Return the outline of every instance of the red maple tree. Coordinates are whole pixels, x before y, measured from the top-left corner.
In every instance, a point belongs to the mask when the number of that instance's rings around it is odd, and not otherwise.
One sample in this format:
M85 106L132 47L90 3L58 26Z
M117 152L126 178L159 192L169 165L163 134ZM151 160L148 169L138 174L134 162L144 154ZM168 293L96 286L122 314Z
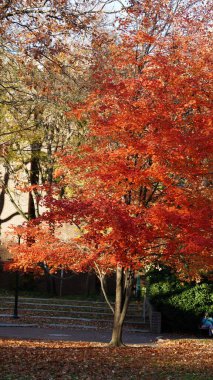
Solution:
M103 276L116 270L116 295L114 311L114 322L111 345L117 346L122 344L122 329L132 289L134 270L145 270L152 265L163 264L170 265L183 279L197 279L213 267L211 251L211 211L210 182L211 84L209 28L197 18L193 23L189 16L184 19L182 11L175 20L182 20L182 25L176 25L174 20L170 23L171 33L162 31L157 23L151 32L150 26L153 21L153 9L157 14L165 8L154 1L149 17L145 18L143 11L134 3L126 20L121 20L118 40L109 39L104 35L94 41L93 47L99 57L104 50L107 57L104 68L102 59L96 59L93 71L94 90L86 103L78 107L71 107L70 115L89 119L87 142L76 151L71 148L61 152L59 159L60 168L55 173L58 183L55 189L45 200L48 210L42 218L18 229L23 239L23 245L13 247L14 257L13 267L29 269L37 267L39 262L45 262L54 270L60 267L80 271L96 270L103 286ZM80 231L79 237L63 241L55 232L62 223L76 224ZM142 18L141 26L146 24L146 31L141 27L135 27L134 19ZM64 187L64 194L61 199L57 190Z

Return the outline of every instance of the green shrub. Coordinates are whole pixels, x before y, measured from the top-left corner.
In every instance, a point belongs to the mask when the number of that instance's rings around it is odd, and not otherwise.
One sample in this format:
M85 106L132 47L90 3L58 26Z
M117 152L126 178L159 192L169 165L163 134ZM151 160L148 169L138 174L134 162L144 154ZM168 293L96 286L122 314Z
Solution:
M151 272L148 276L148 294L150 301L156 308L156 309L162 313L162 327L164 331L196 331L203 315L206 312L213 315L213 285L209 283L191 284L185 283L181 283L174 275L170 273L168 269L163 269L165 270Z

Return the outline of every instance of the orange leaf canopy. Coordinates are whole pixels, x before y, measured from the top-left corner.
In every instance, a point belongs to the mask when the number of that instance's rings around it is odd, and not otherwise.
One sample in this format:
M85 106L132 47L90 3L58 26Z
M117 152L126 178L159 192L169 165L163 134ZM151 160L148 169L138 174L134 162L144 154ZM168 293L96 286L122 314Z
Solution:
M76 270L87 270L97 264L106 272L114 269L117 264L132 269L146 268L157 263L165 263L172 266L182 276L195 279L203 272L213 269L213 260L211 252L211 237L210 156L212 151L210 142L211 130L211 93L212 81L210 63L210 45L207 31L204 27L195 34L195 25L188 19L187 29L178 30L174 33L159 36L131 30L130 23L123 24L127 29L120 34L120 40L115 42L99 38L93 45L98 57L93 68L93 79L95 87L85 104L70 110L70 114L89 118L87 143L82 145L76 153L72 147L61 154L60 161L60 169L56 174L59 185L63 183L66 189L64 199L59 199L57 195L46 198L46 204L50 211L43 216L44 223L76 223L81 229L81 236L61 244L61 250L67 244L69 250L61 254L50 244L49 248L52 256L49 260L53 268L60 264ZM35 243L26 249L36 256L32 251L40 241L39 230L43 228L41 223L35 226ZM108 55L103 67L102 48Z

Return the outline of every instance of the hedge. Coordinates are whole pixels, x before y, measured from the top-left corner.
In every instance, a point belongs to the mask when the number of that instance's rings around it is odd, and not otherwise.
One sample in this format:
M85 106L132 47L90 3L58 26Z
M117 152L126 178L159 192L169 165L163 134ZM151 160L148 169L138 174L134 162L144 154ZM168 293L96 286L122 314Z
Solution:
M150 301L155 307L159 311L162 313L162 325L163 331L188 331L193 332L197 331L199 324L204 313L207 312L211 315L213 315L213 284L205 282L197 284L193 283L181 283L174 275L170 273L168 269L165 269L161 271L154 271L150 273L147 278L148 288L148 294Z

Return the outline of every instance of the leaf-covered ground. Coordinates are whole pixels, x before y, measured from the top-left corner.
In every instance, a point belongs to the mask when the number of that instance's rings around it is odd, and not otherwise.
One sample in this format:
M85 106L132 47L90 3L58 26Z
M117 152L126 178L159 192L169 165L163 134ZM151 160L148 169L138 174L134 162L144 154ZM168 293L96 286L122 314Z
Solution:
M1 380L50 380L54 379L73 380L91 380L124 379L171 380L213 380L213 344L211 340L193 340L165 341L152 346L130 346L119 348L111 348L104 344L98 343L55 342L31 341L0 339L0 368Z

